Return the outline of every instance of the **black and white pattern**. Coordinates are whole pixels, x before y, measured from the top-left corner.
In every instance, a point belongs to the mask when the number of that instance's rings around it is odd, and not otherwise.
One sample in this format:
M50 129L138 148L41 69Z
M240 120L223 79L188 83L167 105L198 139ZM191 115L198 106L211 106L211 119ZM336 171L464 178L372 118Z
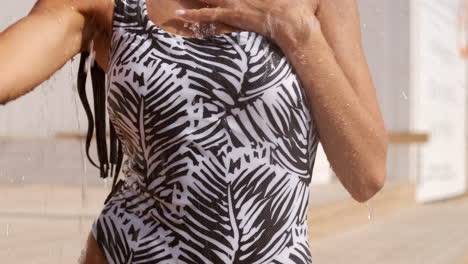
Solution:
M158 27L148 18L145 0L116 0L107 90L108 113L124 146L126 158L123 169L125 182L106 205L93 226L93 234L103 250L110 264L136 263L259 264L276 263L295 264L313 263L308 241L307 212L310 185L318 140L307 97L293 68L279 47L270 39L255 32L241 31L201 38L191 38L173 34Z

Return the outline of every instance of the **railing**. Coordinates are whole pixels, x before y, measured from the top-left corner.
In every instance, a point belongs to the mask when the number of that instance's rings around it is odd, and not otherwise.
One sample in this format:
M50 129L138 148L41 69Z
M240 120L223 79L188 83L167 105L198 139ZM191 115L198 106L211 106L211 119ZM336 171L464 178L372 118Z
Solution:
M417 144L416 153L416 177L415 181L416 185L418 184L421 176L420 174L421 170L421 148L419 145L429 142L429 134L427 133L402 132L391 132L388 134L389 140L389 144L392 145L399 144L410 145Z

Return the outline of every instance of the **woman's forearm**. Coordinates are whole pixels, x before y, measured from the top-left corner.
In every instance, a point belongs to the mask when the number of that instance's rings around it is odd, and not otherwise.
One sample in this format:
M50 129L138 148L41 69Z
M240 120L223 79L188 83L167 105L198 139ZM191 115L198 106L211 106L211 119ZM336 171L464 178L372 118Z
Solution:
M296 42L290 41L280 45L290 61L299 77L311 104L311 109L322 145L327 156L337 176L354 198L359 201L366 201L382 188L386 177L386 167L387 137L383 122L379 122L379 113L373 113L370 109L366 109L342 70L325 38L321 32L315 32L306 38Z
M81 50L83 41L84 16L80 15L77 11L64 7L60 9L35 9L27 16L18 21L4 31L0 33L0 104L5 104L29 92L35 87L47 79L58 70L70 59Z

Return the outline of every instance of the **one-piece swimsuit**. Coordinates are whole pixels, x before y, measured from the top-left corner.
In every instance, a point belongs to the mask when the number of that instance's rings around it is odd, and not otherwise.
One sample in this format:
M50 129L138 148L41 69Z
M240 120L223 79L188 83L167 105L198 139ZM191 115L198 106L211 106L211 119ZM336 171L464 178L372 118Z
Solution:
M109 66L106 76L107 113L122 144L125 157L122 168L121 183L93 223L92 233L110 264L145 263L174 264L178 263L203 264L311 264L312 259L308 238L307 212L309 199L309 188L319 139L311 111L311 105L298 76L287 57L272 39L259 33L248 31L234 32L203 37L187 37L168 32L154 24L148 15L146 0L115 0Z

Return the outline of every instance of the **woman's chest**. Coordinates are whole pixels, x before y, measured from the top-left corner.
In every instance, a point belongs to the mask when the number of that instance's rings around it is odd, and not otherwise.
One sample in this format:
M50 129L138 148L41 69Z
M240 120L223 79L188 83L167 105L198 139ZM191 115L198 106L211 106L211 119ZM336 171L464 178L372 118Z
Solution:
M191 90L199 90L206 89L214 93L210 96L232 97L228 101L236 100L240 97L254 97L273 87L278 87L288 81L297 81L293 68L281 50L272 40L254 32L244 31L221 35L211 38L188 38L175 35L157 28L151 28L146 31L137 33L126 31L114 32L110 49L108 76L110 83L110 89L115 84L119 83L141 95L170 86L180 85Z
M175 10L182 8L201 8L208 5L192 0L176 1L166 0L139 0L135 2L140 2L144 3L147 10L149 20L162 30L176 35L187 37L191 37L197 34L193 29L198 27L193 25L193 23L189 23L175 16ZM93 49L96 53L96 63L106 72L108 71L109 55L111 47L112 36L115 29L114 20L117 12L117 16L120 10L116 10L117 3L121 3L121 0L111 0L105 5L96 6L95 14L93 20L96 25L95 36L93 42ZM211 29L211 35L226 34L240 29L228 25L217 23L214 31ZM202 22L201 27L208 27L212 28L212 25L204 25Z
M233 123L227 126L235 129L237 121L254 119L257 127L267 131L272 129L271 125L277 122L287 124L296 124L298 120L308 120L309 106L302 87L291 65L278 46L268 39L254 32L243 32L221 36L211 40L205 39L182 39L158 30L145 35L123 32L113 35L108 77L109 82L108 89L109 115L114 122L128 125L135 122L133 131L147 133L147 124L160 123L158 129L166 130L161 127L165 118L171 121L165 124L179 124L186 129L187 124L191 124L190 132L197 126L209 124L218 124L221 119ZM290 125L286 125L281 129L277 127L272 134L287 135ZM141 129L140 123L145 125L145 129Z

